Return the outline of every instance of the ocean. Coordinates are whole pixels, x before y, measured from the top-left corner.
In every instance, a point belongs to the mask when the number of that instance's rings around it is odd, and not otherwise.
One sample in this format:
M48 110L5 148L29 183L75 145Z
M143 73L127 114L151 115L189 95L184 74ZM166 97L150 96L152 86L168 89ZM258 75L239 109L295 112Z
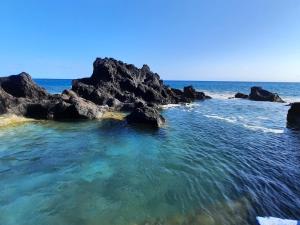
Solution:
M169 86L180 88L190 84L214 98L210 100L179 106L174 105L166 107L162 112L167 122L165 126L157 130L141 129L127 125L125 121L111 120L70 122L36 121L0 129L0 225L26 225L33 224L54 225L157 225L161 224L176 225L182 224L221 225L256 225L255 216L269 216L300 220L300 133L286 128L286 116L289 108L286 103L257 102L239 99L227 99L239 91L248 94L251 86L257 85L278 93L287 102L300 101L300 83L213 82L183 81L165 81ZM52 93L58 93L71 86L71 80L58 80L36 79L35 81Z

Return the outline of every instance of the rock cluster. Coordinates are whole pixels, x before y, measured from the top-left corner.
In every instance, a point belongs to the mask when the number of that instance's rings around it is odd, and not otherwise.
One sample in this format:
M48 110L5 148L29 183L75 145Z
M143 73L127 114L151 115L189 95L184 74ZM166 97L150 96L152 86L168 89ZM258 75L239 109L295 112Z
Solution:
M204 100L210 98L203 93L195 90L192 86L188 86L181 90L168 87L163 83L158 74L152 72L146 64L140 69L131 64L127 64L111 58L97 58L93 65L94 69L91 77L73 80L71 90L66 90L61 94L52 95L48 93L42 88L35 84L29 75L25 73L0 78L0 114L9 113L37 119L52 119L56 120L75 119L91 119L100 118L106 110L114 110L127 111L131 113L127 118L128 123L143 123L158 127L162 125L165 121L158 111L158 106L160 105L191 102L195 100Z
M51 95L42 88L35 84L34 82L28 74L24 72L18 75L14 75L7 77L0 78L0 114L11 114L38 119L52 119L56 120L69 119L92 119L100 117L104 111L103 108L91 102L81 98L71 91L66 91L60 95Z
M287 117L288 125L290 127L299 129L300 127L300 102L295 102L297 103L292 103L290 109L289 109Z
M133 112L127 117L128 123L143 123L160 126L164 120L157 110L158 105L173 104L191 102L195 100L204 100L210 98L202 92L198 92L191 86L186 87L182 90L171 88L165 85L158 75L150 70L149 66L145 65L140 69L131 64L127 64L111 58L97 58L93 65L94 69L91 77L74 80L72 84L72 89L77 95L94 103L100 105L107 105L115 110L119 110Z
M249 95L248 95L241 93L237 93L235 96L235 98L249 99L249 100L258 101L266 101L273 102L284 103L284 102L279 96L277 93L273 93L262 88L263 87L258 87L254 86L256 87L251 87L251 91Z

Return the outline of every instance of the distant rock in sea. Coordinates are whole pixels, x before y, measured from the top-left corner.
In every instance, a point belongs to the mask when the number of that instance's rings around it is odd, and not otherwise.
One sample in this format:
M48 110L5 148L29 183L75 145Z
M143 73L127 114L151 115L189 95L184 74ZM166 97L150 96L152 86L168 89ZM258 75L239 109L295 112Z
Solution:
M236 94L235 93L235 98L248 99L249 97L250 96L239 92Z
M292 103L290 109L289 109L287 117L288 127L295 128L299 129L300 127L300 102L295 102L297 103Z
M279 96L277 93L273 93L263 89L262 87L252 87L251 90L251 94L250 92L249 98L250 100L259 101L266 101L275 102L284 103L284 102Z
M286 102L282 100L277 93L273 93L262 88L263 87L258 87L254 86L256 87L251 87L251 91L249 95L244 94L239 92L236 94L235 93L235 98L247 99L255 101L266 101L273 102L284 103Z
M0 78L0 114L12 114L31 118L40 119L67 120L65 119L90 119L101 118L104 112L108 110L117 111L126 111L131 113L127 118L128 123L143 123L158 127L162 125L165 120L159 113L158 108L160 105L184 103L188 103L197 100L203 100L211 98L202 92L197 91L191 86L187 86L182 90L171 88L165 85L158 75L150 70L149 66L145 65L140 69L131 64L127 64L111 58L97 58L93 64L94 68L92 77L73 80L71 90L66 90L61 94L57 94L51 95L45 90L34 83L29 74L25 73Z

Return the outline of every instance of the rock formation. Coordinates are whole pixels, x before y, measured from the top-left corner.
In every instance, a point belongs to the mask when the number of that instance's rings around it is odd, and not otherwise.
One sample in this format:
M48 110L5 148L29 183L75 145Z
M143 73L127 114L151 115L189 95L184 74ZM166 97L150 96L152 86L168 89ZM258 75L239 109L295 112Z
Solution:
M195 100L204 100L210 98L202 92L198 92L191 86L185 87L183 91L178 89L171 88L163 84L163 83L158 74L154 73L150 70L149 66L145 65L140 69L131 64L124 63L111 58L97 58L93 65L94 69L91 77L74 80L72 84L72 89L78 96L91 101L99 105L107 105L115 110L119 110L133 112L132 116L127 117L128 122L132 123L135 119L137 123L144 123L149 124L149 116L153 116L156 122L150 124L161 124L160 116L157 116L158 112L149 109L149 107L154 108L160 105L191 102Z
M48 93L42 88L35 84L29 75L25 73L0 78L0 114L8 113L38 119L51 119L55 120L76 119L91 119L100 118L106 110L118 110L132 112L127 118L128 123L143 123L158 127L162 125L165 120L158 112L159 105L190 102L196 100L204 100L210 98L202 92L198 92L191 86L186 87L182 90L171 88L163 84L158 74L152 72L146 64L140 69L131 64L127 64L111 58L97 58L93 65L94 69L91 77L73 80L71 90L66 90L61 94L52 95Z
M252 87L251 90L251 94L250 92L249 98L250 100L259 101L266 101L275 102L284 103L284 102L279 96L277 93L273 93L263 89L264 88L258 87Z
M300 126L300 102L295 102L297 103L292 103L290 109L289 109L287 117L288 127L294 128L298 128L299 130Z
M154 127L160 127L165 123L165 119L159 113L157 109L149 107L150 106L144 106L146 107L137 108L132 111L126 118L129 124L130 123L134 124L136 123L140 123L153 126Z
M279 96L277 93L273 93L264 89L261 87L251 87L251 91L249 95L244 94L239 92L235 95L235 98L250 99L248 100L259 101L266 101L273 102L284 103L284 102Z
M247 99L250 97L248 95L238 92L239 93L235 94L235 98Z
M140 69L131 64L124 63L111 58L97 58L93 65L94 69L91 77L74 80L72 86L72 90L82 97L100 105L106 105L122 109L132 108L130 106L139 102L144 102L148 104L154 104L161 105L174 103L187 102L195 100L203 100L207 98L204 93L195 91L192 87L186 87L184 91L167 87L160 78L158 74L152 72L146 64Z
M79 97L74 92L66 91L61 95L51 95L42 88L35 84L31 77L26 73L20 73L22 74L0 78L0 114L11 114L38 119L52 119L56 120L65 119L92 119L100 117L104 111L103 107L98 106L95 104Z

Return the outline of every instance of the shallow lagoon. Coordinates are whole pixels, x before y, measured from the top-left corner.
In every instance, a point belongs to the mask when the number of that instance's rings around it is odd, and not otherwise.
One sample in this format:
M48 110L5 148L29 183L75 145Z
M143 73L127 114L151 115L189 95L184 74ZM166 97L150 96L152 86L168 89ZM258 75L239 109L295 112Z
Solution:
M48 122L42 121L23 123L17 126L0 128L0 187L0 224L10 225L41 224L47 225L60 224L90 225L99 224L196 224L217 225L255 224L255 216L274 216L295 219L300 218L300 134L285 128L285 119L288 108L284 104L251 102L244 100L228 100L224 98L217 98L212 100L186 106L172 107L162 111L168 123L160 130L151 130L132 127L120 120L109 120L72 123L68 122Z

